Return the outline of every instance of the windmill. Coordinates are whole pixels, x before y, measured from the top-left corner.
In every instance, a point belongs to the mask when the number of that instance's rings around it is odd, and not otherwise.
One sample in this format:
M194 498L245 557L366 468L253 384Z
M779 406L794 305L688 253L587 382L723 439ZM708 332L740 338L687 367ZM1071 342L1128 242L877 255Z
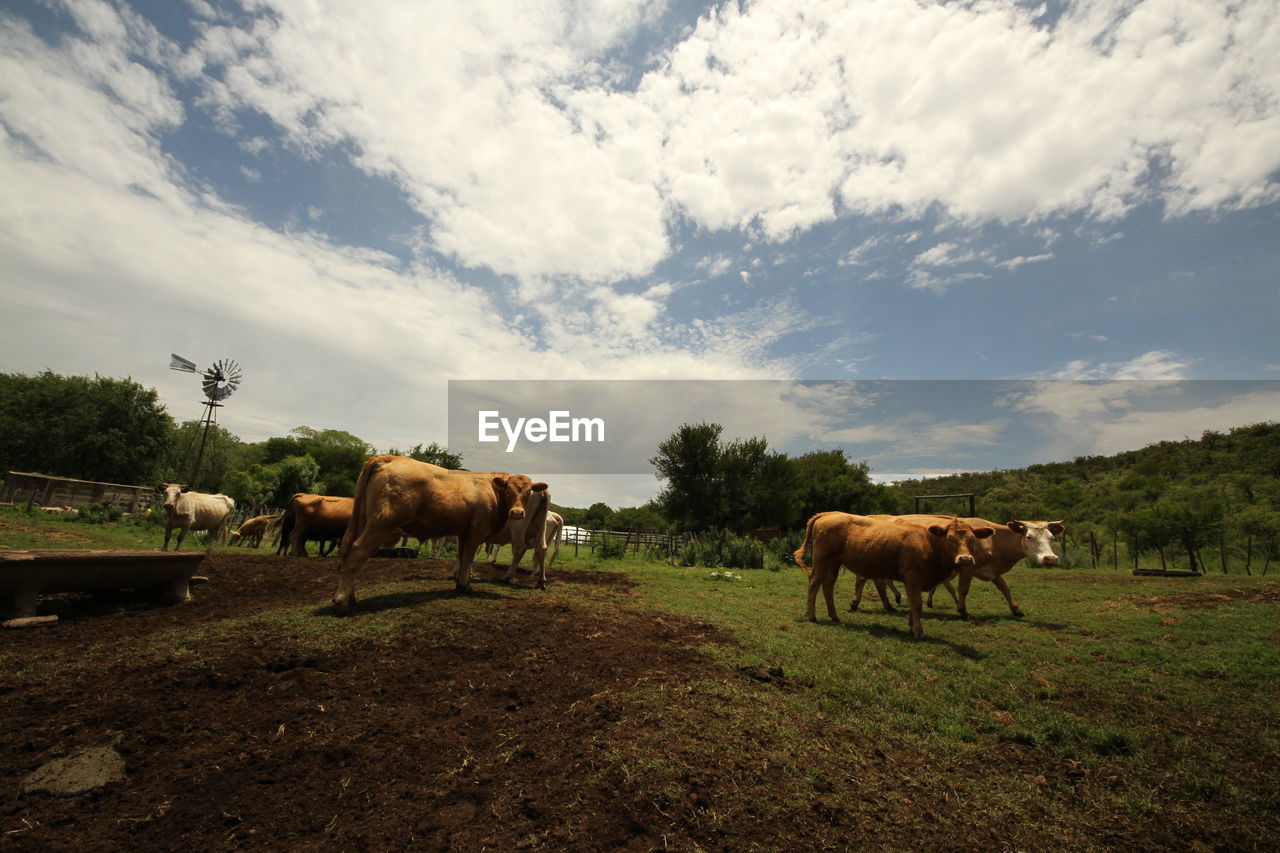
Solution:
M230 359L223 359L216 362L202 372L201 379L202 389L206 397L202 419L203 429L201 433L201 442L191 477L189 481L191 488L196 488L200 472L209 430L216 419L216 409L222 407L222 402L234 392L240 383L242 374L238 364ZM170 369L188 373L201 373L193 361L171 353ZM191 452L189 443L184 459Z

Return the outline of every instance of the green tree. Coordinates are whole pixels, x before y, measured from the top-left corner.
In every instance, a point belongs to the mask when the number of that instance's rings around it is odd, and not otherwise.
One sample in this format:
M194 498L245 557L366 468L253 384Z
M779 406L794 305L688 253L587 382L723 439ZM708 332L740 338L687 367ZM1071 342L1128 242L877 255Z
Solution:
M721 424L701 423L696 425L685 424L659 445L656 455L649 460L656 470L656 476L666 484L656 500L664 515L679 527L695 530L709 529L714 526L720 515L718 509L721 498L719 470Z
M461 470L463 461L460 454L452 453L435 441L424 447L421 442L408 452L395 449L388 450L388 454L404 456L452 470Z
M871 482L869 465L864 461L850 462L842 449L807 452L791 460L797 485L797 523L804 523L815 513L832 510L862 514L889 513L898 513L898 499L889 487Z
M5 470L23 470L81 479L143 485L158 480L171 445L173 421L158 400L157 393L129 379L65 377L46 370L35 377L18 374L0 374L0 465Z

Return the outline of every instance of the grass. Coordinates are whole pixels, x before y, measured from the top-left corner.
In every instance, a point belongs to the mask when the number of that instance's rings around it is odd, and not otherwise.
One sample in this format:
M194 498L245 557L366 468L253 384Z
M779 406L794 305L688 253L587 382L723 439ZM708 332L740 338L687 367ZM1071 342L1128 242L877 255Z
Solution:
M1277 621L1280 583L1270 578L1212 575L1196 579L1136 577L1126 571L1016 568L1008 579L1027 616L1014 619L993 585L975 581L968 604L974 618L960 621L944 592L925 617L925 641L912 641L904 614L886 614L873 604L854 614L846 610L853 579L846 574L836 588L841 623L804 621L805 576L800 569L736 570L673 567L635 555L609 561L563 545L547 593L516 589L502 595L556 595L581 611L604 615L622 608L657 616L676 614L720 626L738 642L707 646L727 676L612 696L628 718L645 721L644 734L619 743L602 738L593 784L663 813L681 808L709 831L731 823L745 804L724 798L698 801L709 765L753 790L768 786L775 795L749 805L755 817L826 808L870 825L926 801L960 809L975 823L1008 826L1007 846L1051 847L1088 849L1098 846L1096 827L1126 825L1198 839L1241 848L1276 842L1280 796L1274 783L1280 763L1280 632ZM300 649L337 647L420 630L428 620L436 642L447 643L472 609L493 607L494 601L440 595L421 607L421 584L395 583L361 589L361 603L388 602L356 621L318 615L313 607L262 613L212 624L204 629L222 636L283 637ZM163 528L86 524L7 511L0 513L0 548L55 547L158 548ZM624 571L639 584L632 592L555 587L557 572ZM197 656L204 636L189 629L147 637L147 654ZM39 663L93 671L112 650L87 648L77 661ZM782 672L770 685L730 676L746 667ZM53 670L23 676L49 678Z

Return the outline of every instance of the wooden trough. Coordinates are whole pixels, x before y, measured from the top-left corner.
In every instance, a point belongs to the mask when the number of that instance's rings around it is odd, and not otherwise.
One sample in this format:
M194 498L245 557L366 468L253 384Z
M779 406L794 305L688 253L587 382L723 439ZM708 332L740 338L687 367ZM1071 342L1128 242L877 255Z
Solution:
M37 595L139 587L162 587L165 603L178 603L188 600L191 579L206 555L203 551L182 553L176 552L83 550L26 550L0 551L0 600L11 599L14 621L35 619Z
M1133 569L1132 574L1136 576L1180 577L1201 577L1202 573L1197 571L1189 570L1163 569Z

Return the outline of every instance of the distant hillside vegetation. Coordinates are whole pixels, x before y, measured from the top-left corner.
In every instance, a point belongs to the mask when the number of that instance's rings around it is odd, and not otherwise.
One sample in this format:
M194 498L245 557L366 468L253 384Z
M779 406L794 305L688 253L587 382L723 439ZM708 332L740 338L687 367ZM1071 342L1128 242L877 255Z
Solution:
M1095 562L1105 565L1146 555L1158 556L1162 565L1181 559L1192 568L1251 572L1270 569L1280 532L1280 423L1266 422L1222 432L1205 432L1199 440L1167 441L1112 456L1079 457L1070 462L1040 464L1021 469L960 474L898 482L891 486L904 513L912 511L915 495L975 493L977 515L993 520L1026 519L1066 519L1076 542L1086 543ZM930 512L965 513L961 502L935 502Z

